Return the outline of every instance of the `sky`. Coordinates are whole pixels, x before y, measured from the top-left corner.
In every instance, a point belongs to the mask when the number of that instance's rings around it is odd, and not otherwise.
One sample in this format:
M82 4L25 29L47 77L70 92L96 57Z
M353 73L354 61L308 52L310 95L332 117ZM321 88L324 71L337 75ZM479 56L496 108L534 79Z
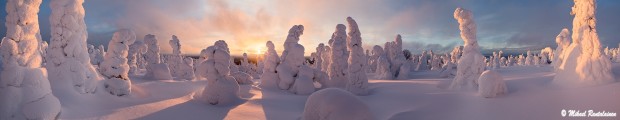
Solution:
M383 46L385 42L393 41L397 34L401 34L403 39L403 48L419 54L423 50L432 50L436 52L447 52L464 43L459 35L458 23L453 17L454 10L460 6L473 12L478 31L477 36L483 51L504 50L539 50L545 47L556 47L555 38L562 28L571 28L573 17L569 14L573 4L572 0L336 0L173 0L86 0L84 4L88 34L88 44L107 45L114 31L121 29L131 29L135 31L138 39L142 39L147 34L157 35L163 53L171 53L171 47L167 44L173 34L180 39L183 54L197 54L203 49L219 40L225 40L229 45L233 55L239 55L245 52L252 54L262 52L266 49L265 44L268 40L273 41L276 46L276 50L280 52L290 27L300 24L305 26L304 34L300 38L300 43L305 46L305 54L310 55L319 43L327 43L337 24L346 24L346 17L353 17L359 25L362 35L364 47L369 48L375 45ZM620 0L597 0L597 28L602 46L617 47L620 40ZM48 42L50 35L49 14L50 16L49 0L43 0L39 17L42 38ZM6 35L6 27L1 24L0 35ZM6 16L6 11L0 12L0 16ZM5 10L6 5L1 5L1 10ZM4 24L5 19L0 19Z

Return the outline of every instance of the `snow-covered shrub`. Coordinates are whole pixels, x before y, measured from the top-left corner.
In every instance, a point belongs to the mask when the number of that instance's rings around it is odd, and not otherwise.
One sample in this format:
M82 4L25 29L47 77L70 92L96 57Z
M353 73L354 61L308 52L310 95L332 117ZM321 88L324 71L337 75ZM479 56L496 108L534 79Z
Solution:
M595 15L596 11L596 2L593 0L575 0L575 4L572 9L571 14L575 16L573 22L572 44L563 53L564 60L557 71L553 81L555 84L571 86L585 86L605 84L610 83L615 81L614 76L611 70L611 63L609 58L605 55L601 53L601 47L597 32L596 31L596 19Z
M457 74L454 79L449 88L450 89L475 89L478 85L477 81L476 81L485 68L484 61L485 57L480 53L480 49L477 42L476 33L476 25L473 19L473 14L471 11L461 8L457 8L454 13L454 18L458 21L461 37L464 41L465 45L464 44L462 56L459 60L457 67Z
M336 88L329 88L320 90L310 95L307 100L305 106L303 114L300 120L371 120L376 119L370 111L368 107L362 100L358 98L354 95L349 92Z
M7 30L6 37L2 38L0 46L1 69L0 76L0 119L4 120L23 119L56 119L60 113L61 109L60 101L53 95L47 75L46 69L41 67L42 56L39 50L41 42L39 35L38 13L41 0L30 0L26 1L20 0L8 0L6 6L7 15L5 23Z
M145 74L145 78L155 79L156 80L171 80L172 78L170 71L167 64L163 63L161 63L160 52L159 44L155 35L154 35L149 34L144 37L144 42L147 44L148 48L147 52L145 53L144 58L147 63L146 69L147 73Z
M79 93L91 93L95 92L97 80L98 81L102 79L90 62L86 41L87 41L87 36L86 25L84 21L84 9L82 5L83 0L65 0L61 1L51 1L50 6L52 11L50 16L51 32L52 33L47 55L48 62L46 65L49 71L49 78L61 86L53 86L56 87L64 87L68 88L73 87Z
M347 91L357 95L367 95L368 93L367 86L368 88L368 79L366 75L367 59L364 53L362 46L362 42L361 33L355 20L350 17L347 17L347 20L349 28L347 40L347 50L349 51L348 64L348 73L347 71L348 82L345 87ZM404 70L401 68L406 73L400 72L407 75L408 75L409 69L407 68ZM399 35L397 39L400 39L400 35Z
M335 87L344 88L346 84L348 79L347 76L347 70L348 66L347 59L349 57L346 44L347 35L346 34L346 26L342 24L338 24L336 27L335 32L333 33L330 41L329 44L331 48L330 64L328 67L328 73L330 81L328 82L328 86L331 87Z
M498 72L491 70L487 70L483 72L478 80L479 85L478 94L483 97L488 98L490 98L505 94L507 93L507 88L505 83L502 77Z
M106 78L104 85L106 91L113 95L122 96L129 94L131 91L131 81L128 75L129 70L129 66L127 63L127 58L129 47L136 39L134 32L128 29L123 29L114 33L114 34L108 45L108 51L105 57L103 62L100 67L101 74Z
M238 95L239 86L236 80L230 74L230 55L228 51L222 46L211 46L206 49L207 54L207 59L202 62L200 66L205 68L205 73L201 73L202 77L207 78L208 82L202 93L202 98L208 103L212 105L226 105L231 104L240 99Z

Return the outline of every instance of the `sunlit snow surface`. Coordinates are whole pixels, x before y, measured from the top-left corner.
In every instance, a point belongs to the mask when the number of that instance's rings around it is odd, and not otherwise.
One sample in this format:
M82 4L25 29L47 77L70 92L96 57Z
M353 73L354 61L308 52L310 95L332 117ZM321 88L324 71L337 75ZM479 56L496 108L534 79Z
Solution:
M407 119L476 119L513 119L517 120L530 119L562 119L560 112L564 109L605 111L620 112L620 86L618 82L606 85L581 88L563 88L553 87L550 83L554 76L553 67L549 66L538 67L530 66L526 67L516 66L496 69L503 77L508 87L508 94L492 98L485 98L477 96L476 92L465 92L445 90L453 78L440 78L437 71L412 72L410 80L375 80L373 73L368 74L370 81L368 96L358 96L370 109L373 115L379 120L390 119L398 120ZM200 101L192 100L193 95L201 92L207 82L203 80L191 81L167 80L154 81L141 79L143 72L136 76L130 76L133 83L131 95L124 97L111 96L104 92L98 92L94 95L83 95L81 100L69 105L63 105L62 113L59 119L160 119L164 120L177 119L198 119L202 120L235 119L247 120L251 119L294 120L301 117L307 97L303 95L296 95L284 90L267 90L263 91L255 85L241 85L240 96L245 99L236 104L228 106L212 106ZM616 76L620 75L620 63L613 63L613 71ZM57 96L62 101L64 96Z

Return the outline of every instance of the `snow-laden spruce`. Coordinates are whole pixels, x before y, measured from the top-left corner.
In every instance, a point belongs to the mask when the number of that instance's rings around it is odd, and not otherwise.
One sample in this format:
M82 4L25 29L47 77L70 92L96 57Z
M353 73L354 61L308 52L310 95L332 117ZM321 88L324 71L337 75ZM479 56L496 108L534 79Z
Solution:
M323 60L322 62L322 66L321 64L322 68L320 70L327 73L329 68L329 66L331 63L331 47L329 46L325 46L324 48L324 52L322 54L321 59Z
M386 53L385 54L383 47L382 49L379 45L375 45L373 48L373 54L377 56L377 57L375 61L376 67L375 73L376 79L393 79L392 73L391 73L389 68L390 66Z
M160 52L159 44L155 35L154 35L149 34L144 37L144 42L147 44L148 48L147 52L145 53L144 58L147 63L146 70L147 72L144 77L147 78L157 80L171 80L172 78L170 71L167 64L165 63L161 63Z
M348 64L348 71L347 73L348 81L345 87L347 91L357 95L368 95L368 79L366 74L367 60L366 56L362 47L362 42L361 33L355 20L350 17L346 18L349 28L347 40L347 50L349 51ZM408 73L408 68L407 71Z
M90 55L88 54L87 43L87 34L86 25L84 21L84 17L85 13L82 4L85 0L55 0L50 2L50 6L52 11L50 15L51 33L51 38L47 56L48 62L46 65L49 71L49 76L50 80L53 80L54 87L59 87L68 88L72 87L79 93L94 93L97 87L96 83L102 79L90 62Z
M261 88L265 89L266 88L271 88L269 89L277 88L277 83L279 82L279 78L277 72L276 73L276 68L280 61L280 59L275 49L275 45L270 41L267 41L266 45L267 49L264 54L264 59L265 63L263 69L263 73L260 78L261 84L260 83Z
M132 44L136 38L135 34L132 30L126 29L121 29L114 33L113 36L108 45L108 51L100 68L101 73L106 79L104 83L104 87L106 91L113 95L120 96L128 95L131 91L131 81L128 76L129 68L127 57L129 48L128 46Z
M552 61L553 61L554 69L555 70L557 71L562 64L564 60L564 52L570 45L570 32L567 28L563 28L560 33L556 36L556 39L557 47L554 53L555 56L554 57Z
M172 35L172 39L170 40L169 41L169 45L170 45L172 49L172 53L166 60L167 65L168 63L168 68L170 69L170 73L173 77L177 77L177 78L182 75L179 73L183 73L181 70L181 64L183 64L183 61L181 55L181 50L180 52L181 47L180 40L174 35Z
M325 79L316 76L315 73L321 70L314 70L310 67L304 64L305 60L304 55L304 47L299 43L299 37L303 34L304 28L302 25L295 25L290 29L286 40L284 44L284 50L281 57L281 62L276 68L280 80L278 83L279 88L284 90L288 90L292 92L292 93L304 95L309 94L315 91L314 82L318 82L322 85L325 85Z
M596 31L596 19L595 15L596 11L596 4L595 0L574 0L575 3L570 14L575 16L573 20L572 44L564 51L562 56L564 60L557 71L553 81L555 84L563 86L587 86L605 84L610 83L615 81L614 76L611 70L611 61L607 56L601 53L601 46L598 35Z
M346 84L348 79L347 76L347 71L348 65L347 60L349 57L346 44L347 35L346 34L346 26L342 24L338 24L336 27L335 31L332 35L329 45L331 46L331 54L330 59L331 57L330 63L328 67L328 71L329 79L328 85L329 87L333 87L344 88Z
M200 66L206 68L200 75L205 78L207 78L207 85L204 89L200 98L204 100L208 103L212 105L227 105L231 104L240 99L238 95L239 90L239 86L237 82L234 77L230 76L230 55L224 46L211 46L205 49L207 59L202 62Z
M422 51L422 53L418 59L419 63L417 65L416 71L428 70L430 69L429 67L428 60L429 60L427 56L427 54L428 56L427 51Z
M47 75L46 69L41 67L42 56L39 50L41 41L39 33L38 14L41 0L8 0L6 6L7 15L5 23L7 30L6 36L2 40L0 46L0 55L2 59L0 78L0 119L4 120L23 119L56 119L60 113L61 109L60 101L53 95Z
M134 43L130 45L129 44L128 57L127 55L128 63L130 68L129 73L130 75L134 75L138 73L140 69L139 66L140 63L137 61L141 58L142 54L145 54L148 48L146 44L142 41L144 40L136 39Z
M316 51L316 57L314 58L315 60L313 64L315 69L317 69L322 70L323 66L322 67L323 63L323 59L322 59L325 49L325 47L323 43L321 43L317 46Z
M493 70L485 70L481 75L478 80L479 85L478 94L483 97L487 98L491 98L499 96L507 93L507 88L502 76L497 72Z
M480 53L480 49L477 42L476 33L476 25L473 19L473 14L471 11L461 8L457 8L454 13L454 18L458 21L461 37L464 41L464 45L463 50L462 57L459 59L457 67L457 74L451 84L449 89L474 89L478 87L478 83L476 81L485 68L484 61L485 57Z
M367 105L360 99L356 96L348 92L338 88L326 88L318 91L309 96L306 102L301 120L372 120L376 119L370 111Z

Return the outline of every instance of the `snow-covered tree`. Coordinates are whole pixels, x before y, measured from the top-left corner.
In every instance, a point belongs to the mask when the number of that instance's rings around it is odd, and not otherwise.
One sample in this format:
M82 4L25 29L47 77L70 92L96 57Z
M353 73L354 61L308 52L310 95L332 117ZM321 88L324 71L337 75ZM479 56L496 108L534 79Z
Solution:
M108 51L105 57L103 62L100 67L101 74L106 78L104 85L106 91L113 95L120 96L128 95L131 91L131 81L128 76L129 68L127 57L129 48L128 46L132 44L135 40L135 33L128 29L122 29L114 33L114 34L108 45Z
M324 48L324 52L323 52L321 57L323 61L322 62L322 66L321 64L322 68L320 70L324 72L328 72L329 66L331 63L331 47L329 46L325 46Z
M557 71L562 64L564 60L564 52L570 45L570 32L567 28L563 28L560 33L556 36L556 39L557 47L554 53L555 57L552 59L555 70Z
M95 60L93 60L97 63L92 65L100 65L103 60L105 53L106 53L105 48L103 45L99 45L96 49L95 51L97 54L95 56Z
M129 44L128 57L127 55L128 63L130 68L129 73L131 75L135 75L139 70L139 64L138 59L140 59L142 54L146 53L148 47L143 41L143 40L136 39L134 43L130 45Z
M161 63L160 52L159 44L155 35L154 35L149 34L144 37L144 41L147 45L148 49L144 56L144 58L147 63L146 69L147 73L145 74L145 78L147 78L159 80L168 80L172 79L172 77L170 73L170 69L169 69L167 64L165 63Z
M6 36L2 40L0 46L0 55L2 59L0 78L0 119L7 120L18 119L56 119L60 113L61 109L60 101L52 93L49 80L47 78L46 69L41 67L42 56L39 50L41 42L39 31L38 17L39 7L42 1L40 0L8 0L6 6L7 14L5 23L7 30Z
M584 86L604 84L616 81L615 80L611 70L611 63L607 56L601 53L601 47L597 32L596 31L596 19L595 15L596 11L596 4L595 0L574 0L575 3L570 14L575 16L573 20L573 25L572 44L563 53L563 57L564 59L555 75L553 82L557 84L564 84L570 86Z
M362 42L361 33L355 20L350 17L347 17L347 20L349 28L347 40L347 50L349 51L348 64L348 73L347 71L348 82L345 87L350 92L357 95L367 95L368 93L367 86L368 88L368 79L366 75L367 59L364 53L362 46ZM408 73L408 68L407 71Z
M277 72L280 80L278 84L279 88L285 90L289 90L293 86L298 89L291 89L291 92L296 93L308 93L306 92L294 91L297 90L302 90L300 88L310 88L307 86L313 86L313 84L304 84L305 87L303 87L299 84L293 84L299 79L303 79L305 78L300 78L299 73L300 69L304 69L308 68L310 67L301 67L304 63L305 59L303 55L304 55L304 47L298 43L299 37L303 34L304 28L302 25L295 25L290 29L286 40L284 44L284 50L282 53L281 60L280 64L276 68ZM314 89L311 91L314 92ZM300 71L306 71L302 70Z
M376 68L375 73L376 79L393 79L394 77L390 71L389 66L390 68L390 66L386 53L382 50L385 50L378 45L375 45L373 48L373 55L377 56L374 64L376 64Z
M71 88L72 86L79 93L91 93L95 92L97 86L96 83L102 79L90 62L90 58L87 47L87 36L86 25L84 21L84 17L85 13L82 4L84 0L55 0L50 2L50 5L52 12L50 16L51 32L52 33L47 57L49 62L45 65L49 70L49 78L54 81L53 84L57 84L60 86L53 85L53 87Z
M370 111L368 107L362 100L358 98L354 95L349 92L336 88L327 88L316 92L309 96L306 102L304 109L303 114L301 118L303 120L363 120L372 120L376 119Z
M534 65L534 56L530 50L527 51L527 56L525 57L525 61L524 65L526 66L530 66Z
M427 54L428 56L427 51L422 51L422 53L418 59L419 62L417 66L416 71L429 70L430 68L429 63L428 65L428 60L429 60L427 56Z
M348 79L347 76L347 71L348 65L347 60L349 56L348 53L346 43L347 36L346 33L346 26L342 24L338 24L336 27L335 31L332 35L332 37L329 43L329 44L331 48L330 64L328 67L328 73L330 81L328 84L329 87L333 87L344 88L346 84Z
M239 90L239 86L237 82L234 77L230 76L230 70L229 66L231 65L230 60L230 55L225 46L221 46L215 45L216 46L211 46L206 49L205 50L207 58L206 60L202 62L200 66L206 68L200 75L208 80L207 86L204 89L202 93L202 98L208 103L212 105L226 105L231 104L240 99L238 95Z
M508 92L507 89L506 85L501 75L497 72L493 70L487 70L483 72L478 80L479 85L478 94L483 97L488 98L490 98L505 94Z
M315 59L314 64L313 64L315 69L323 70L322 69L323 62L322 55L323 57L325 47L323 43L321 43L317 46L316 51L316 55L314 59Z
M276 68L280 61L280 58L279 58L274 45L271 41L267 41L266 45L267 49L264 54L264 58L265 64L263 69L263 73L260 78L261 82L260 86L264 89L265 88L277 88L277 83L279 82L279 78L277 72L276 73Z
M181 55L181 50L180 52L181 46L180 41L177 37L176 35L172 35L172 39L170 41L169 39L169 44L171 47L173 52L168 58L166 63L168 64L168 68L170 69L170 74L174 77L178 77L183 75L180 74L185 73L181 70L182 65L184 64L183 59Z
M476 81L485 68L484 67L484 61L485 57L480 53L480 49L477 42L476 33L476 25L473 19L473 14L471 11L461 8L457 8L454 13L454 18L458 21L461 37L464 41L464 45L463 50L462 57L459 59L457 67L457 74L454 79L449 88L454 90L455 89L474 89L478 87L478 83Z
M194 65L193 67L194 63L193 64L194 59L190 57L186 57L183 59L184 63L185 64L181 64L181 72L179 78L181 78L187 80L192 80L195 78Z

